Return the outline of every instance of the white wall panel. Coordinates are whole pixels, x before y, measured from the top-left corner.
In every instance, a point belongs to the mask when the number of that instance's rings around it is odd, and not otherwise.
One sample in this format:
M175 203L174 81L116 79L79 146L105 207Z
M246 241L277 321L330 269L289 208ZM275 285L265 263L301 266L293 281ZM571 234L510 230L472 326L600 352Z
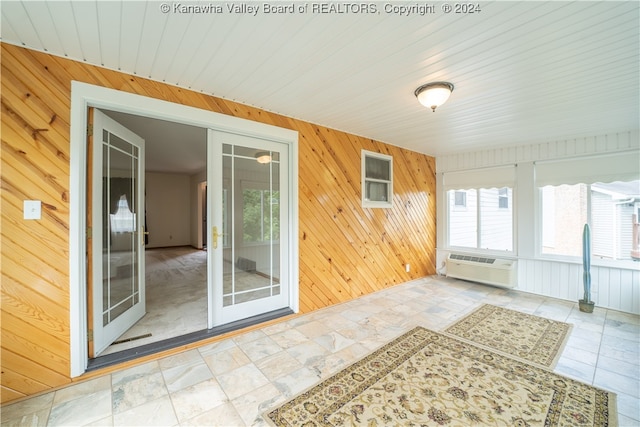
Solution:
M443 172L488 167L506 165L521 162L530 162L541 160L568 158L579 156L608 153L640 149L640 142L638 130L626 132L608 134L592 137L578 138L574 139L497 148L489 150L451 154L437 157L437 172Z
M556 261L521 259L518 264L518 281L517 290L576 302L583 297L583 272L581 264L573 264ZM640 271L634 270L605 267L592 266L591 270L592 280L592 300L595 301L597 307L607 308L640 315Z
M620 270L620 296L631 296L628 298L622 298L621 303L621 310L626 312L630 312L634 309L633 305L633 301L639 297L636 295L634 295L634 288L640 285L640 282L636 282L634 286L633 277L633 272L629 270Z

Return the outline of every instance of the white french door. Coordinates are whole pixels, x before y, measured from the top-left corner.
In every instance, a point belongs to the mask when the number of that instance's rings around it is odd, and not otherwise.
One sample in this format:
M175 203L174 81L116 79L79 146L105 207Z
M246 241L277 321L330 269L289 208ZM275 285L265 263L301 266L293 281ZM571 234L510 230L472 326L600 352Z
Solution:
M208 220L207 241L209 260L209 313L208 324L209 328L290 306L289 293L289 261L291 252L289 234L289 145L269 140L219 131L208 130Z
M92 273L90 277L91 311L93 334L91 357L97 356L145 314L144 245L144 140L95 108L93 118L90 200L91 221L90 250L89 262Z

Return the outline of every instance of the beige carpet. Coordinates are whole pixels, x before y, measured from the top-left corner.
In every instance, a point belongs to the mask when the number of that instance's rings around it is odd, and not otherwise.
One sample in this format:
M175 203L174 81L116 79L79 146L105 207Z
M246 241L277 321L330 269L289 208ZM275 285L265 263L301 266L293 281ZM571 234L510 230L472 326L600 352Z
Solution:
M572 325L488 304L484 304L457 322L445 329L445 332L457 337L518 358L530 363L549 369L553 369L570 335Z
M269 422L278 426L398 426L438 426L498 425L511 426L610 426L617 425L615 394L607 392L512 358L440 333L417 327L265 415Z

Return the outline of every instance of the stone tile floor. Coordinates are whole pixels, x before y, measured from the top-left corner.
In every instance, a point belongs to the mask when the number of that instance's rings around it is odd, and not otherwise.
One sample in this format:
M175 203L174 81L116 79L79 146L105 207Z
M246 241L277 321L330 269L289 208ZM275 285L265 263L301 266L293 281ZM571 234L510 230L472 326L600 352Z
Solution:
M487 303L574 324L571 336L554 371L558 373L617 393L620 426L640 426L640 317L597 307L592 315L579 312L577 303L439 277L430 277L410 282L348 302L289 319L270 326L97 378L16 403L1 407L1 426L127 426L142 425L165 426L190 425L223 426L266 425L261 414L376 349L393 338L417 325L440 331L482 303Z

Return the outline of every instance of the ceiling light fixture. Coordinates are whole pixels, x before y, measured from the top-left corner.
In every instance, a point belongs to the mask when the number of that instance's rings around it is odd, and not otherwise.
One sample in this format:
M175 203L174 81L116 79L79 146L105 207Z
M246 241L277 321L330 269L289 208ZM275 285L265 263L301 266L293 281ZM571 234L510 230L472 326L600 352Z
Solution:
M258 163L265 164L270 163L272 159L270 152L260 152L256 153L255 157Z
M430 107L434 113L436 108L446 102L454 88L454 84L447 82L434 82L425 84L417 88L414 93L420 103L426 107Z

